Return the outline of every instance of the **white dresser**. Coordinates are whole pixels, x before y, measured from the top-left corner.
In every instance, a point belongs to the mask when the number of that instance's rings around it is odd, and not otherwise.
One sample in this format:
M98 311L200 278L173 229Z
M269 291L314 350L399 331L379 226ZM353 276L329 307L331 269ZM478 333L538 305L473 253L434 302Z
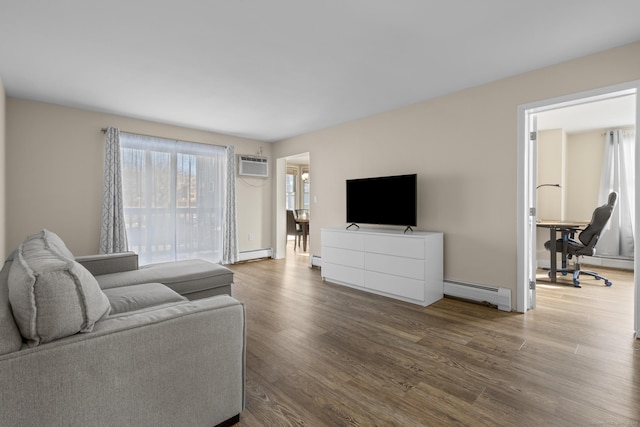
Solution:
M321 228L321 242L322 274L323 280L426 306L443 298L443 234L436 232L414 232L408 231L405 235L402 231L379 229L356 229L348 230L344 227Z

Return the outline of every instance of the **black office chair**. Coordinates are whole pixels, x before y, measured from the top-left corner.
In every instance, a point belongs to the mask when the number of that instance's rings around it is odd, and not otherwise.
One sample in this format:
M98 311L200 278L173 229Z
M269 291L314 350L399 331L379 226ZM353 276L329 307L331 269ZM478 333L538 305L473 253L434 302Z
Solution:
M556 270L564 274L573 273L573 283L575 287L581 287L578 279L581 273L593 276L597 280L604 279L606 286L611 286L613 283L603 276L595 272L587 270L581 270L579 260L579 256L593 256L596 252L595 248L603 229L609 221L616 204L617 198L617 192L611 192L608 198L608 202L594 210L591 221L583 231L578 236L578 240L571 238L567 240L566 253L567 259L576 256L574 268L563 268ZM563 249L563 238L556 240L556 251L562 253ZM550 250L551 241L545 242L545 249Z
M287 236L294 235L294 251L300 244L300 240L302 236L302 230L296 222L294 212L293 210L286 210L287 218Z

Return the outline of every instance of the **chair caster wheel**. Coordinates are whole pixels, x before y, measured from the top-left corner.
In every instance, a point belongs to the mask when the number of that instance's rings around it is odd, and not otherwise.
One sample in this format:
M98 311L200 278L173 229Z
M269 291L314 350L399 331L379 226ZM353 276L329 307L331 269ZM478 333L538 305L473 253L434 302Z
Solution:
M566 272L562 272L562 275L565 276L569 273Z
M548 277L551 278L552 278L552 272L550 271L548 271Z
M581 288L580 282L576 280L574 280L574 287L579 288Z
M612 282L610 281L605 281L605 285L608 287L612 286Z

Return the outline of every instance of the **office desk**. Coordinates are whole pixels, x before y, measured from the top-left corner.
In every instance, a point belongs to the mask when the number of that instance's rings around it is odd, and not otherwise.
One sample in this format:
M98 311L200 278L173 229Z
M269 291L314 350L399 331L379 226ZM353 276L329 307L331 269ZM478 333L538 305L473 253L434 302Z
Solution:
M555 243L550 244L550 258L551 266L549 274L552 283L556 283L557 265L556 246L555 242L557 238L557 231L561 231L561 236L563 240L562 261L562 267L563 269L567 268L566 262L566 247L568 238L573 236L574 233L588 224L588 221L570 221L550 220L536 221L536 227L549 228L550 232L550 241Z

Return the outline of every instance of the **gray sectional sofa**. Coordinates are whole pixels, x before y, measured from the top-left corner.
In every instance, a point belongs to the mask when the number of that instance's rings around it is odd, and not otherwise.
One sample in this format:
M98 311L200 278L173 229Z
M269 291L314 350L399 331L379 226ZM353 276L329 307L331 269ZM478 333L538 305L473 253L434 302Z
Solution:
M44 230L26 239L7 259L0 273L0 426L204 426L227 425L235 423L244 407L245 348L245 313L243 304L230 296L233 273L223 266L199 260L172 262L139 267L134 253L74 257L55 233Z

